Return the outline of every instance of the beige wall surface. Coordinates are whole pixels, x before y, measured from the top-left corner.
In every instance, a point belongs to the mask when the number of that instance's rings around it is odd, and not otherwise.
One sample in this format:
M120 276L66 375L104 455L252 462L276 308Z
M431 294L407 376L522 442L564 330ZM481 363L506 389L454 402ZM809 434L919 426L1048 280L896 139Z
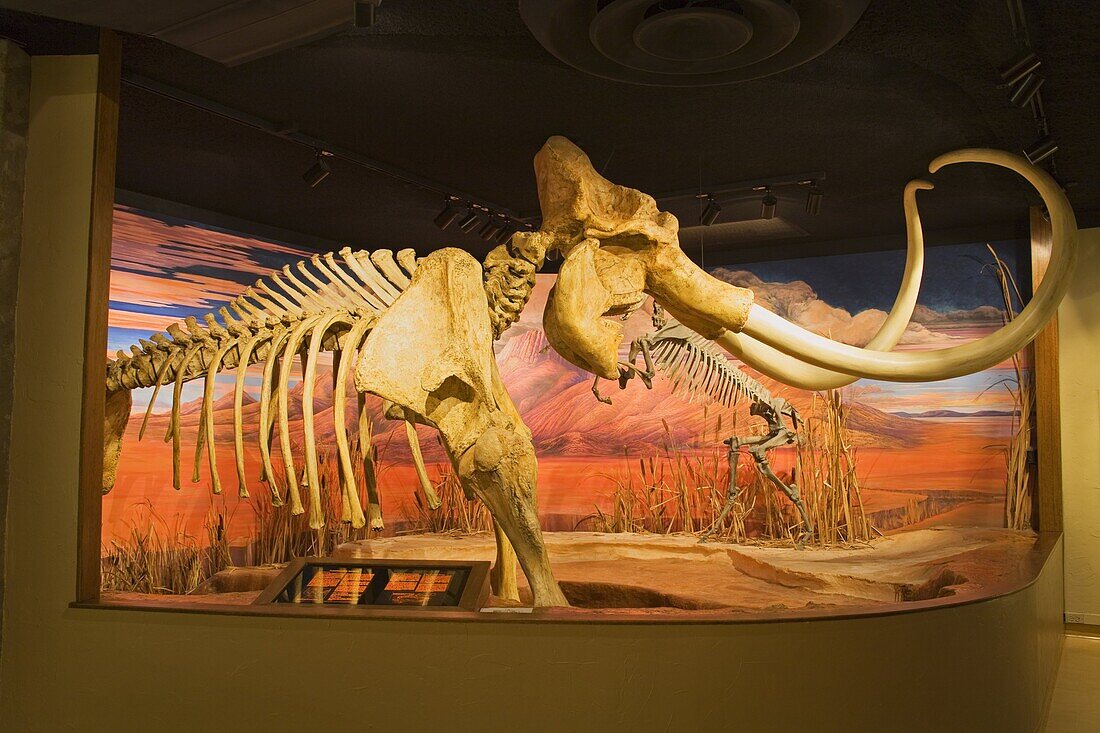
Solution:
M1063 485L1064 504L1066 612L1068 622L1100 625L1100 227L1081 231L1079 258L1073 282L1059 312Z
M1011 596L952 609L858 620L693 626L423 622L258 618L67 608L74 595L82 336L92 150L94 58L34 59L25 238L20 290L4 646L0 658L0 731L29 731L410 731L815 731L1034 731L1039 723L1043 691L1056 664L1061 628L1061 546L1034 587Z

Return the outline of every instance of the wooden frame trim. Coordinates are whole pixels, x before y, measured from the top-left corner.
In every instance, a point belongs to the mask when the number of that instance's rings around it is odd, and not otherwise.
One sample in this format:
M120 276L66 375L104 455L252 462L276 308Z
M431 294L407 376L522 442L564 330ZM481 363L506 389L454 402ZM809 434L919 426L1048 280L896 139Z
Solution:
M1033 496L1033 527L1044 532L1063 532L1062 469L1060 403L1058 315L1051 320L1032 343L1035 421L1036 475ZM1031 248L1031 284L1033 293L1046 273L1051 251L1051 226L1040 207L1030 207Z
M97 82L96 112L84 338L84 370L80 433L81 449L78 494L77 561L75 607L147 609L184 611L180 608L163 608L151 603L137 604L100 603L101 565L103 439L105 400L102 371L88 366L100 363L106 351L113 221L121 65L121 42L116 32L105 29L100 34ZM1060 402L1058 348L1058 323L1056 315L1032 344L1035 395L1035 432L1037 469L1033 495L1033 527L1040 532L1058 534L1063 530ZM1030 241L1031 283L1033 292L1046 272L1051 246L1051 228L1040 207L1030 207ZM269 613L197 605L185 611L245 615L295 615L291 612Z
M107 346L107 306L109 295L117 142L119 93L121 73L121 45L118 34L104 28L100 34L97 81L85 323L83 392L80 433L81 449L78 495L78 517L76 596L77 602L98 602L100 593L101 575L100 561L104 416L105 396L102 370L90 366L102 363Z

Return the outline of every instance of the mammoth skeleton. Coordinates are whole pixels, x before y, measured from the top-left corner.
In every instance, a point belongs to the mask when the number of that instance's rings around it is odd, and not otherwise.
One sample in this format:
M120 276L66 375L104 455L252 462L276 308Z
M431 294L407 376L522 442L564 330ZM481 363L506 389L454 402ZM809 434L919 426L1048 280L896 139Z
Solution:
M422 482L429 489L415 440L414 423L435 427L466 495L482 500L492 513L498 546L492 582L498 595L516 599L515 561L523 568L536 606L568 605L551 570L536 513L537 464L531 436L500 380L491 344L519 318L546 255L554 250L564 259L543 316L547 340L564 359L602 379L617 380L639 371L621 355L624 329L617 318L636 311L649 296L684 325L767 376L803 389L833 389L863 377L899 381L935 381L988 368L1025 346L1053 315L1065 291L1076 254L1077 229L1072 211L1056 181L1020 157L994 150L966 149L934 159L930 172L957 163L986 163L1013 170L1037 188L1050 214L1053 246L1047 276L1018 317L993 334L964 345L924 352L894 352L916 304L923 266L923 240L915 193L932 185L920 180L907 184L903 198L908 237L906 268L896 300L877 333L864 348L851 347L803 330L753 303L753 292L718 280L693 263L679 247L677 219L658 209L652 196L604 180L581 150L563 137L552 137L536 155L534 164L543 219L539 231L517 233L480 263L467 253L450 247L417 259L412 251L342 252L313 258L273 274L214 314L205 316L205 327L192 317L120 355L107 365L104 492L113 486L122 437L130 411L132 388L173 386L173 411L166 439L174 443L175 483L179 487L179 398L183 382L207 379L197 441L196 472L205 447L214 492L222 491L215 460L211 383L219 372L237 368L233 438L240 494L246 495L240 412L243 373L252 364L264 364L259 433L266 482L275 503L289 502L292 513L307 512L300 491L307 490L311 526L324 527L311 392L320 350L334 353L334 415L343 521L381 524L371 459L370 422L362 403L364 394L383 398L387 418L405 420ZM366 474L368 511L363 512L345 423L345 387L353 372L360 410L358 442ZM298 464L287 421L289 368L297 357L304 360L303 444ZM280 479L273 465L271 449L276 424L284 472Z

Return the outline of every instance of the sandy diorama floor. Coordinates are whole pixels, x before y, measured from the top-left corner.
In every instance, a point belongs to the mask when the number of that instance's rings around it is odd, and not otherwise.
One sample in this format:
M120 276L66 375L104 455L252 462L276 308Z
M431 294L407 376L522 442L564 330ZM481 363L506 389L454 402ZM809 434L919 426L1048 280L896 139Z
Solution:
M1034 533L985 528L941 526L891 534L864 546L797 549L791 546L737 545L712 541L702 544L691 535L612 534L580 532L551 532L546 535L552 566L572 605L590 609L677 613L685 610L784 616L828 613L877 612L901 609L913 602L944 598L978 598L1020 581L1024 560L1037 541ZM495 549L492 535L425 534L365 540L342 545L335 554L342 559L493 560ZM250 604L280 569L272 568L234 568L221 572L189 596L157 596L158 602ZM128 593L104 593L105 600L120 602L152 598ZM489 607L501 608L513 605L490 597ZM520 575L521 598L529 602L530 595Z

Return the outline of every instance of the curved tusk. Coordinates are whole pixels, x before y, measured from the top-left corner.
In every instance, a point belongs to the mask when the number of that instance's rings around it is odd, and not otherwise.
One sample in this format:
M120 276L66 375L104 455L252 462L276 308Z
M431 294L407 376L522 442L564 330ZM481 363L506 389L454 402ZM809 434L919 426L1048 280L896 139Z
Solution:
M1047 206L1051 223L1051 255L1046 275L1031 300L1015 319L992 334L965 345L922 352L877 352L845 345L806 331L755 305L751 308L743 332L789 355L823 368L839 371L853 376L905 382L931 381L959 376L991 367L1022 348L1033 339L1055 313L1069 283L1069 275L1077 258L1077 228L1073 212L1062 190L1050 175L1019 157L1002 151L982 149L965 149L940 156L929 165L932 173L947 165L963 162L980 162L1000 166L1017 172L1034 186Z
M918 298L924 267L924 245L923 230L916 201L916 191L931 190L934 186L925 180L913 180L906 185L903 196L903 203L907 232L907 254L901 284L893 305L879 329L864 348L875 351L890 351L898 344L908 325ZM818 367L787 354L743 333L726 331L713 340L721 347L755 369L788 385L809 390L826 390L841 387L853 382L858 378L847 374Z

